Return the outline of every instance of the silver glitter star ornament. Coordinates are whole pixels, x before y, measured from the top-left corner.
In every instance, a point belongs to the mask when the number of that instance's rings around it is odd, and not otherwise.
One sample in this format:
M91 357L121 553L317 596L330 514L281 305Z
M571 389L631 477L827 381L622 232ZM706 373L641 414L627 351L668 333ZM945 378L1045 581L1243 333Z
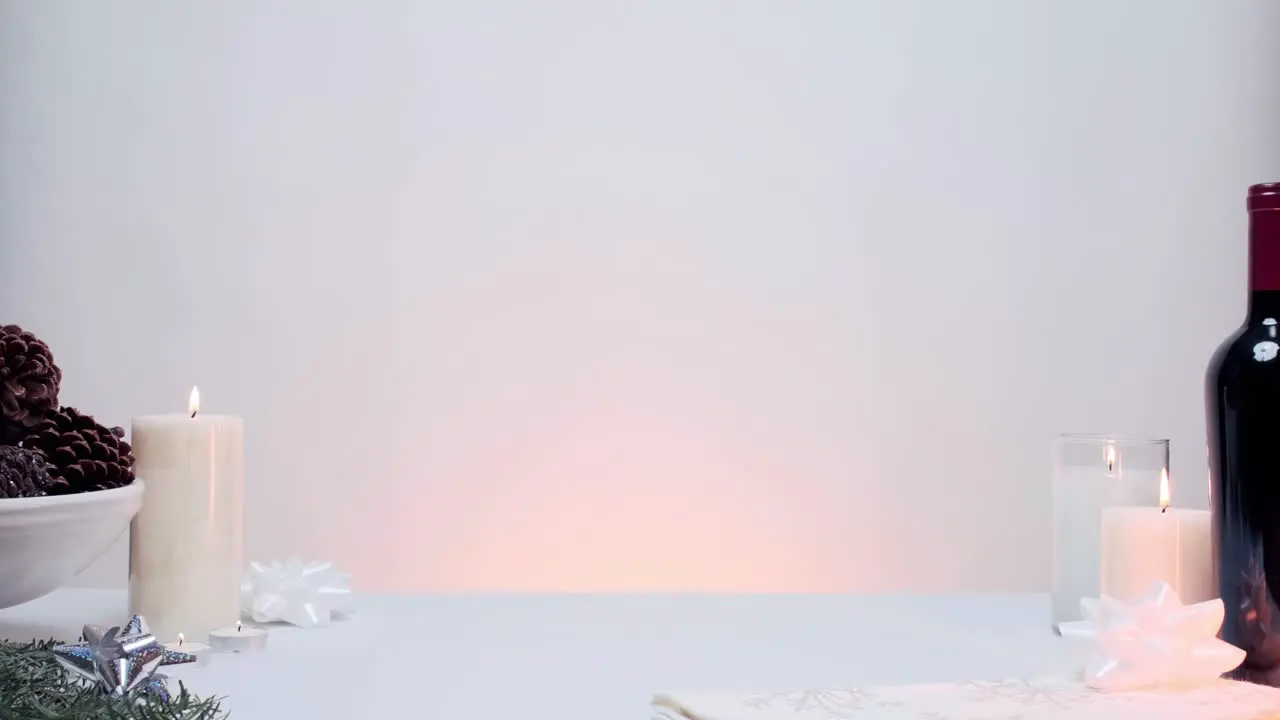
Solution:
M251 563L242 585L243 610L255 623L284 622L306 628L327 626L335 616L351 612L352 594L349 575L338 571L331 562L304 562L296 557L285 562Z
M100 688L107 694L120 697L143 697L164 702L170 699L164 684L165 676L156 672L161 666L195 662L196 658L193 654L174 651L159 645L155 637L148 632L143 617L134 615L124 627L103 628L91 624L83 626L83 642L53 647L54 658L66 669Z
M1085 670L1085 681L1091 687L1101 690L1130 690L1159 686L1199 684L1215 679L1239 666L1246 652L1216 637L1224 618L1224 607L1220 598L1192 605L1183 605L1173 588L1164 583L1156 583L1144 598L1135 603L1125 603L1110 597L1082 600L1081 607L1085 620L1061 624L1062 636L1096 640L1096 655Z

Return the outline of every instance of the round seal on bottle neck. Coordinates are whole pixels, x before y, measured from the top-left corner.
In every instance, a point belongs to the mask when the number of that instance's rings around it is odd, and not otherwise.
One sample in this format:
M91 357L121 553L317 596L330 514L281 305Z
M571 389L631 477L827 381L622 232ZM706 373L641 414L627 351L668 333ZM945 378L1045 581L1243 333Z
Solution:
M1250 187L1248 193L1247 206L1250 211L1261 210L1280 210L1280 182L1257 184Z

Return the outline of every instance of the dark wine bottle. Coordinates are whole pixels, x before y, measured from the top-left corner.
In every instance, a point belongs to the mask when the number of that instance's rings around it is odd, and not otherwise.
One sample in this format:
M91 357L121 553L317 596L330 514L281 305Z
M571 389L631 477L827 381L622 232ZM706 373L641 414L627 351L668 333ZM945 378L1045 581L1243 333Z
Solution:
M1248 192L1249 232L1249 306L1245 323L1218 348L1210 363L1206 379L1206 395L1211 502L1217 586L1226 610L1220 637L1246 651L1246 658L1235 677L1280 687L1280 609L1274 600L1280 596L1280 336L1280 183L1254 185Z

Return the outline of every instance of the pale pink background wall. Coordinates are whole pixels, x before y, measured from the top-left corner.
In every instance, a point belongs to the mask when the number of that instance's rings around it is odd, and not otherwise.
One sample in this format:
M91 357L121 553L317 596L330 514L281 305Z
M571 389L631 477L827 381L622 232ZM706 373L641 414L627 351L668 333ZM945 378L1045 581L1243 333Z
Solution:
M200 384L208 410L242 412L248 429L247 549L257 559L297 553L336 559L368 590L1029 590L1047 586L1047 441L1055 431L1111 430L1172 436L1177 502L1204 505L1200 379L1207 353L1237 320L1243 300L1242 190L1250 182L1280 178L1278 4L1260 0L764 2L552 0L548 2L279 1L59 3L0 1L0 309L50 340L66 372L65 400L123 425L131 414L183 409L190 384ZM123 545L80 579L87 584L123 583Z

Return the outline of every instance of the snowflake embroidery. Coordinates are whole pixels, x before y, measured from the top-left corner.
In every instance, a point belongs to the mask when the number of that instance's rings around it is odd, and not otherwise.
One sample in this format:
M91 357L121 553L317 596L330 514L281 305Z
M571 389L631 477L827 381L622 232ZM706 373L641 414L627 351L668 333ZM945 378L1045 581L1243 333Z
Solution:
M1222 710L1229 707L1231 717L1252 720L1280 720L1274 688L1223 680L1188 688L1135 692L1102 692L1093 690L1077 680L1058 677L1035 680L984 681L883 687L851 690L826 690L763 694L746 697L690 698L692 705L680 712L661 712L651 720L703 720L735 717L728 708L746 706L778 720L789 717L798 720L1039 720L1118 719L1226 717ZM726 708L722 713L698 713L704 699L710 707Z
M1088 701L1089 689L1081 687L1069 687L1020 681L987 682L976 681L964 683L970 698L978 702L1001 701L1009 701L1022 705L1071 709L1079 706Z
M866 691L859 689L847 690L811 690L753 696L745 701L746 706L757 709L790 710L796 713L813 713L832 720L842 720L855 717L857 712L867 707L872 695Z
M912 720L975 720L972 714L957 715L934 710L922 711L913 716ZM1002 716L1001 720L1030 720L1029 716L1022 713Z

